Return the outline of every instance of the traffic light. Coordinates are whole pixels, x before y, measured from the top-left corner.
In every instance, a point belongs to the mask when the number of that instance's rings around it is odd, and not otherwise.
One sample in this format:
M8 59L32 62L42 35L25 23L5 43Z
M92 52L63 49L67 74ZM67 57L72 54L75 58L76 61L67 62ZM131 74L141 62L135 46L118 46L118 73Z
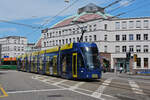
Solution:
M138 61L137 60L137 54L134 54L134 62Z

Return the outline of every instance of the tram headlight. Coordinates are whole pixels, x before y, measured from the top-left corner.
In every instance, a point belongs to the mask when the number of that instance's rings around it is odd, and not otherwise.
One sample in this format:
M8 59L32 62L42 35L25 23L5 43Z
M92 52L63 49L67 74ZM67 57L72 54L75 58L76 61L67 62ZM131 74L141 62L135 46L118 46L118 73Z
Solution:
M83 73L83 70L81 70L81 73Z

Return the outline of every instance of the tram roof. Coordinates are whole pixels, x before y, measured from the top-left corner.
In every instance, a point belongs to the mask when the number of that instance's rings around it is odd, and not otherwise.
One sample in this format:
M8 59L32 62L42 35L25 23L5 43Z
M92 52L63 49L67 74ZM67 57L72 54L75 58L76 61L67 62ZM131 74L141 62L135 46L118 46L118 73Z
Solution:
M56 47L49 49L46 50L46 53L56 52L60 49L59 48L57 45Z

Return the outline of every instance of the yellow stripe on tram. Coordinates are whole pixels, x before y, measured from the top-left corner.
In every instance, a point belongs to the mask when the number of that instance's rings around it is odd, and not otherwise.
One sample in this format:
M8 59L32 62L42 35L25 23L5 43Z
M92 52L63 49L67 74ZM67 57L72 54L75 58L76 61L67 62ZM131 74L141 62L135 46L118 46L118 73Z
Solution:
M2 94L1 96L0 94L0 97L7 97L8 95L5 91L1 86L0 84L0 90Z

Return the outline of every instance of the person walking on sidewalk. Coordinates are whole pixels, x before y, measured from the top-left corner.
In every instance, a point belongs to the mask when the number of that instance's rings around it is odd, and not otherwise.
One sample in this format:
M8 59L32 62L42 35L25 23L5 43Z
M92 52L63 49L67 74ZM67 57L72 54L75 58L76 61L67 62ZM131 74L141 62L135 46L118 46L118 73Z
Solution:
M123 67L120 67L120 73L122 73L123 69Z

